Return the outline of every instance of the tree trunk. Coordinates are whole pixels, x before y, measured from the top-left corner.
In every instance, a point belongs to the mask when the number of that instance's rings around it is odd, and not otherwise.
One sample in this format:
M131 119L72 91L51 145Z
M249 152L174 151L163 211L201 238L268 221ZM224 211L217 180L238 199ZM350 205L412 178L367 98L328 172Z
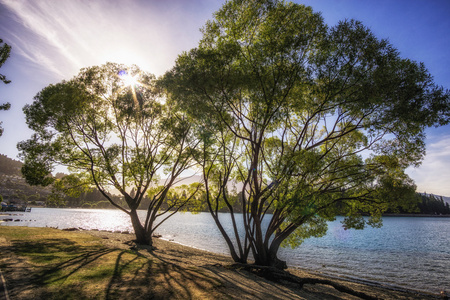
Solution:
M265 258L259 257L255 257L255 264L258 265L262 266L273 267L282 270L287 269L287 266L286 261L281 260L277 257L276 253L269 252L266 256Z
M136 242L137 244L146 245L152 246L152 239L151 235L147 233L145 229L142 225L137 214L137 210L131 210L130 215L131 220L132 224L135 234L136 238Z
M271 267L273 267L282 270L287 269L287 266L286 261L280 260L277 256L277 254L279 247L271 247L268 249L264 245L264 250L257 254L253 253L256 265Z
M240 255L238 255L232 242L228 235L224 229L218 218L218 216L211 212L211 209L210 212L218 228L226 242L228 247L230 251L231 256L234 261L234 262L246 264L247 262L247 256L240 252ZM239 239L238 235L236 238Z
M269 266L275 267L275 268L283 270L287 269L287 265L286 261L281 260L278 258L276 253L273 253L273 254L269 252L269 256L268 254L269 260Z

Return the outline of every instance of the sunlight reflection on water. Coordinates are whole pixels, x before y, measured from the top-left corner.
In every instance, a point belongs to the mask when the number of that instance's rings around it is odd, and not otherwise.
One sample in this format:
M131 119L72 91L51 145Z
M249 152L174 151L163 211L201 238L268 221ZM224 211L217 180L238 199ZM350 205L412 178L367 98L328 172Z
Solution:
M130 219L124 212L118 210L100 209L59 209L33 208L30 213L13 213L8 217L14 220L3 225L25 226L34 227L50 227L62 229L75 227L90 230L95 229L113 231L132 231Z
M307 240L297 249L281 249L279 254L280 258L287 260L289 266L299 267L316 272L322 272L329 275L350 277L436 293L443 289L450 290L450 280L449 276L450 264L450 218L408 218L386 217L384 221L384 225L381 229L368 228L362 231L344 230L340 223L340 218L334 222L330 222L328 234L321 238L312 238ZM57 209L33 208L31 213L12 213L8 216L0 217L14 220L0 225L67 228L77 227L89 230L95 229L111 231L126 231L133 232L129 216L120 210L72 209ZM227 247L209 213L202 213L194 215L189 213L180 213L175 215L155 231L164 239L217 253L229 254ZM227 226L227 215L223 214L219 217L224 220ZM140 210L140 217L144 220L145 212Z

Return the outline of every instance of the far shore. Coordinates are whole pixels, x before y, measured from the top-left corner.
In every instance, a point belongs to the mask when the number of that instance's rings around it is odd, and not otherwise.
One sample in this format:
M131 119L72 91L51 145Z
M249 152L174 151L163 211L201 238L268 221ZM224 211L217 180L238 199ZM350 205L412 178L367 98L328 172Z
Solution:
M132 298L141 299L318 299L444 299L440 296L386 286L378 284L340 278L333 278L299 269L290 269L282 276L261 276L261 270L235 265L229 257L185 246L157 238L154 239L154 249L134 244L132 234L114 233L104 231L64 230L41 228L7 226L2 228L0 239L0 248L3 255L0 259L0 269L3 273L11 299L33 299L37 294L50 298L50 291L67 291L72 288L77 295L87 295L83 299L91 298L90 288L106 295L108 299ZM101 250L109 255L117 255L110 258L114 273L105 272L101 281L94 282L82 276L93 278L91 274L82 275L96 270L91 268L95 262L102 263L99 252L85 248L95 242L110 250ZM64 272L63 265L74 269L66 275L57 274L57 278L64 277L59 286L54 284L48 287L39 279L37 286L34 278L41 278L43 273L47 278L52 271ZM133 271L126 272L127 265L138 259L150 262L151 271L144 271L144 265ZM32 261L40 256L52 258L61 256L58 264L45 265L47 259L39 259L39 265ZM80 277L78 285L66 287L71 277ZM128 263L124 263L125 255L132 256ZM65 255L65 246L72 256ZM95 283L95 289L88 285ZM98 245L91 249L99 249ZM21 245L30 245L25 248Z
M383 217L429 217L446 218L450 218L450 214L445 215L429 214L383 214Z
M450 214L442 215L441 213L440 215L436 214L429 214L409 213L411 214L403 213L386 213L381 216L384 217L423 217L450 218ZM117 208L100 208L78 207L57 207L60 209L99 209L104 210L102 209L108 210L115 209ZM12 213L22 213L19 211L0 211L0 216L2 215L6 215ZM49 207L34 205L30 205L26 207L29 208L55 208L53 207ZM207 212L209 211L205 211L203 212Z

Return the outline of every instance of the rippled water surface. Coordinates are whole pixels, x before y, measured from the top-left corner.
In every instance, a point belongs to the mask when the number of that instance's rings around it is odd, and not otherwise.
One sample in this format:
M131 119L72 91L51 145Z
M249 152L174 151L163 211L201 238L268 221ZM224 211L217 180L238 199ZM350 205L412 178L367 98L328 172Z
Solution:
M384 226L380 229L370 228L360 231L343 229L340 223L341 219L329 223L328 233L325 237L308 239L297 249L282 249L279 254L280 258L287 260L288 265L336 276L343 276L435 293L444 289L450 292L450 218L385 217L383 222ZM0 218L13 220L0 224L20 226L69 228L76 227L114 231L132 231L131 222L126 214L118 210L59 209L33 208L30 213L14 213ZM213 221L208 213L192 214L187 213L174 215L156 230L163 238L194 247L218 253L228 253L227 247ZM227 214L222 214L223 220L227 220Z

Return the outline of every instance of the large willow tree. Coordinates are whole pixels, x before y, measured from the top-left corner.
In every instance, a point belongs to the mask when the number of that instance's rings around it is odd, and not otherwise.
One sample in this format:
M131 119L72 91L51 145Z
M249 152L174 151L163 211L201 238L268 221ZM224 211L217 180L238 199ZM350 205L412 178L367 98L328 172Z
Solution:
M404 202L416 187L403 171L409 166L419 164L425 152L424 129L428 126L447 124L449 114L449 93L434 84L431 76L423 65L400 57L398 51L385 40L378 39L359 22L353 20L343 21L333 27L326 26L320 14L305 6L283 1L264 1L236 0L227 2L203 28L203 37L198 47L179 56L173 69L167 73L161 82L169 92L170 100L192 116L201 127L202 150L199 161L205 180L204 197L235 261L246 263L251 252L256 264L283 268L286 264L276 257L281 244L297 246L307 237L323 235L326 231L326 222L334 219L337 214L345 215L344 226L348 228L362 228L367 224L380 227L383 212ZM234 231L229 232L222 227L223 217L217 213L227 207ZM234 213L239 206L243 217Z
M24 106L27 124L35 133L32 138L17 145L25 162L22 171L28 183L45 185L53 183L54 179L49 175L55 165L67 166L72 173L80 175L66 181L70 188L77 184L87 183L94 186L116 207L129 215L136 235L137 241L142 244L152 244L152 233L160 224L192 198L198 188L191 187L177 193L173 188L180 174L192 165L191 151L196 147L190 124L181 113L177 113L164 104L155 83L154 75L139 70L136 66L128 67L117 64L109 63L102 66L83 69L77 77L45 88L35 96L33 104ZM151 195L145 219L140 221L137 211L146 195ZM109 196L113 193L120 193L125 201L126 205L122 205ZM164 185L160 186L161 175L167 178Z

